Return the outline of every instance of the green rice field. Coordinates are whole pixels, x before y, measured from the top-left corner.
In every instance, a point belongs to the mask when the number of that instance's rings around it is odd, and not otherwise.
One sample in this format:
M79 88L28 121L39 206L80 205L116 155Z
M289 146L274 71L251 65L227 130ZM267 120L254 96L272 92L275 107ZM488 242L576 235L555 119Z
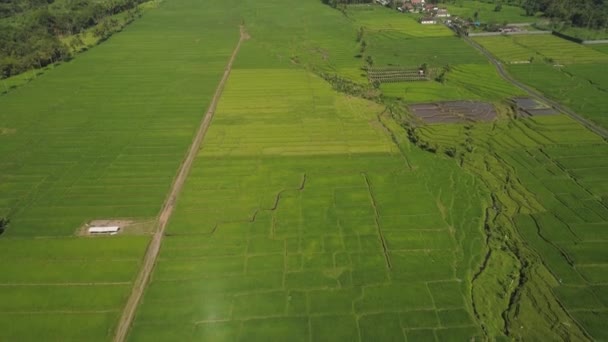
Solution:
M120 33L69 62L58 65L0 97L0 216L11 219L0 239L0 318L1 341L113 341L144 264L154 265L130 323L126 341L473 341L491 340L588 341L608 339L604 324L608 317L608 172L608 143L564 114L533 116L516 112L512 99L529 95L502 78L486 57L442 25L419 25L412 16L378 6L348 6L344 13L318 1L267 0L238 2L165 0ZM506 64L534 58L531 64L507 66L510 74L600 125L608 125L604 117L606 53L549 35L474 38ZM175 204L156 259L150 259L152 233L159 227L159 213L223 75L227 75L214 116ZM410 111L410 105L445 101L482 101L498 113L488 121L425 124ZM429 67L435 74L428 81L370 84L364 69L369 64L380 67ZM504 5L502 12L492 12L494 5L466 0L449 6L451 13L466 16L480 8L480 20L522 22L536 18L523 16L519 8ZM93 220L118 220L132 223L117 236L85 236L83 227ZM231 70L225 69L239 39L239 25L245 34Z
M500 182L500 178L517 176L518 182L496 194L496 200L505 208L502 212L513 210L516 230L540 257L550 273L550 290L576 321L588 336L598 339L606 338L602 325L605 320L605 288L601 285L607 260L603 256L607 242L602 233L608 219L604 171L606 142L565 116L559 115L518 120L510 125L501 125L493 128L480 126L472 129L467 135L473 140L479 139L488 143L487 148L477 144L480 151L463 157L463 163L486 179L488 184ZM445 146L456 145L466 127L434 126L421 129L421 135L426 139L432 139ZM547 332L538 332L538 327L530 326L529 331L513 332L513 336L546 338ZM485 171L494 157L483 157L489 148L505 165L494 164L492 174ZM528 290L519 306L524 307L526 301L538 302L543 294ZM550 305L551 301L547 296L541 301ZM526 330L525 323L521 322L522 328Z
M557 100L564 104L603 127L608 127L608 121L605 115L605 110L608 99L605 95L605 91L601 84L606 84L602 72L605 68L604 64L590 65L581 70L576 66L562 70L548 65L538 64L530 65L514 65L509 67L509 71L520 80L525 82L545 93L552 98ZM593 70L597 72L593 75L589 75ZM597 80L597 84L591 83ZM589 79L585 78L586 75Z
M466 224L453 217L442 216L443 201L427 188L428 175L413 171L412 161L404 157L383 130L380 122L370 123L383 108L372 103L336 94L317 77L301 70L245 70L235 69L218 108L217 116L197 160L168 231L158 265L134 324L130 340L220 339L373 340L380 336L397 339L456 335L465 338L481 335L465 299L466 285L457 280L467 274L467 263L479 257L465 247L480 241L481 212L471 207L478 195L473 180L447 164L445 171L460 179L459 184L471 184L472 197L460 204L471 209ZM404 203L400 193L412 194L411 200ZM428 270L424 261L430 258L436 265ZM421 163L435 163L421 154ZM453 224L463 228L456 233L449 228ZM166 303L184 303L177 307ZM248 58L245 52L238 58Z
M507 63L528 61L532 58L542 60L549 60L555 63L562 64L593 63L608 63L608 56L597 51L588 46L582 45L551 35L514 35L510 36L476 37L475 40L499 59Z
M220 77L227 59L238 38L238 20L230 22L224 10L222 21L213 20L215 11L206 11L206 21L200 22L200 15L185 16L195 4L191 2L168 3L160 10L154 10L105 43L80 55L74 60L51 69L30 82L0 97L0 217L9 216L10 222L0 241L0 253L5 261L0 268L0 285L2 292L0 341L70 340L106 341L111 339L141 264L149 239L148 235L134 236L151 229L182 159ZM76 237L85 223L100 219L117 219L137 222L142 229L123 237L101 238ZM157 27L166 27L160 35Z

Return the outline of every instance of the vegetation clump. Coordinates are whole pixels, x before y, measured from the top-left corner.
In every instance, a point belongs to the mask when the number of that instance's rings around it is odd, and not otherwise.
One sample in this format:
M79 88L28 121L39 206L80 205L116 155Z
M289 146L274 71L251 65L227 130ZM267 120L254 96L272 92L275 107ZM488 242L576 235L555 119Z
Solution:
M5 230L9 223L9 219L4 217L0 217L0 235L4 233Z

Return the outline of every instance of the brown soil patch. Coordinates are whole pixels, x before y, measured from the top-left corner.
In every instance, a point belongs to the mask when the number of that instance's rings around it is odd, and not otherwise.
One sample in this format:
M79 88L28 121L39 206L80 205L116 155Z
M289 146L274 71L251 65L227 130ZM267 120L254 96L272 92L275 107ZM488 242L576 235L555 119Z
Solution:
M416 117L426 123L451 123L480 122L484 122L491 121L496 118L497 114L496 110L492 104L483 102L471 101L448 101L444 102L428 103L410 105L409 108Z
M513 101L517 108L518 114L521 116L531 116L554 115L559 114L559 112L553 108L535 99L531 98L514 98Z

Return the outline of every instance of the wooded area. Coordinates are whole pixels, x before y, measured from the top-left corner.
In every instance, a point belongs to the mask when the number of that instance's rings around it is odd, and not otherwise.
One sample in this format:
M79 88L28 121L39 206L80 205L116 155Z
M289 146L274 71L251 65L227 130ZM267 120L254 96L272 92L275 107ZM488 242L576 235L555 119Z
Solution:
M132 21L138 14L137 5L148 0L100 0L96 1L84 0L0 0L0 77L5 78L20 73L33 67L43 67L51 63L69 58L71 54L70 47L63 42L61 38L68 37L95 26L94 34L101 39L105 39L114 32L119 23L110 16L129 10L127 21Z

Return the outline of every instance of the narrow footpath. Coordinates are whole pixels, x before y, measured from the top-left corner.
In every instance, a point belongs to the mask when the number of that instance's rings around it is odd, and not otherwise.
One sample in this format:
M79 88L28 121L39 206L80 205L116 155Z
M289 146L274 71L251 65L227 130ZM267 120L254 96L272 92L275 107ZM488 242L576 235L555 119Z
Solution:
M587 128L605 139L608 139L608 130L600 127L568 108L546 97L540 92L514 79L505 69L501 62L496 59L491 53L469 37L465 36L461 36L465 41L485 55L496 68L502 78L526 92L530 96L548 104L558 111L569 116Z
M132 291L124 309L118 325L114 339L115 342L123 342L126 338L134 318L137 307L149 280L158 256L166 227L175 207L176 202L187 177L214 116L216 108L223 91L226 82L230 74L233 63L238 53L243 42L250 37L243 26L240 26L240 38L232 54L224 71L223 77L217 87L209 107L200 125L193 141L189 148L186 158L182 164L172 186L168 196L160 212L155 232L146 252L141 269L133 285Z

